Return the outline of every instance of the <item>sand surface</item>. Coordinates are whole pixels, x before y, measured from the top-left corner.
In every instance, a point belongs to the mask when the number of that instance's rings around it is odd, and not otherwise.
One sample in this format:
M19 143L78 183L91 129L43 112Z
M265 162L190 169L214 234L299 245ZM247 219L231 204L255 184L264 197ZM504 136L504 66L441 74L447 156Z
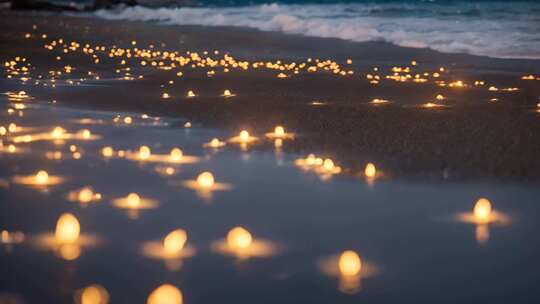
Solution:
M372 162L395 178L446 179L496 179L537 180L540 176L540 114L537 110L540 93L540 80L521 80L522 76L532 74L540 78L540 62L531 60L505 60L459 54L443 54L426 49L401 48L381 42L355 43L332 39L311 38L237 28L185 26L167 26L136 22L108 21L83 17L0 11L0 26L5 30L0 33L0 58L3 62L24 56L31 65L27 82L20 81L21 74L7 80L7 70L0 82L2 91L24 90L37 100L54 101L62 105L113 110L133 110L153 114L181 117L206 127L224 128L232 133L246 128L253 134L261 135L279 124L298 134L296 139L285 144L284 151L321 154L333 158L345 167L348 174L360 173L367 162ZM63 55L61 46L49 51L42 46L60 38L66 42L77 41L82 46L87 43L110 48L114 45L125 48L146 48L152 43L155 50L177 51L181 53L220 50L219 58L228 53L238 60L259 61L306 62L307 58L336 61L346 71L354 71L354 75L340 76L328 71L302 72L283 79L276 77L280 71L268 69L233 69L225 74L222 68L196 67L188 66L166 70L140 65L141 58L131 58L124 67L119 63L122 58L108 58L105 51L99 55L100 63L96 64L80 49ZM385 78L395 66L411 68L410 75L439 72L440 67L446 68L439 78L429 77L426 83L400 82ZM74 68L70 74L56 75L56 88L44 85L50 77L50 71L62 70L67 64ZM435 101L439 93L445 97L442 108L423 108L418 106ZM144 78L128 81L119 79L126 72L115 73L116 69L130 67L130 74ZM468 87L443 87L434 82L441 80L447 83L462 80ZM378 75L382 78L379 84L370 84L366 74ZM390 100L388 104L376 105L368 103L375 98ZM220 96L225 89L230 89L236 96L226 99ZM100 80L89 80L88 71L100 74ZM191 100L184 97L189 89L199 95ZM161 98L164 91L172 97L165 100ZM484 81L485 85L475 86L474 81ZM518 88L518 91L503 91L504 88ZM208 70L215 70L216 74L208 77ZM490 86L498 87L499 91L489 91ZM312 101L321 101L323 105L313 105ZM182 77L175 76L178 71L184 72ZM412 60L418 61L416 66L411 65ZM261 144L260 149L270 148ZM350 57L352 64L345 63ZM76 84L83 77L81 85Z

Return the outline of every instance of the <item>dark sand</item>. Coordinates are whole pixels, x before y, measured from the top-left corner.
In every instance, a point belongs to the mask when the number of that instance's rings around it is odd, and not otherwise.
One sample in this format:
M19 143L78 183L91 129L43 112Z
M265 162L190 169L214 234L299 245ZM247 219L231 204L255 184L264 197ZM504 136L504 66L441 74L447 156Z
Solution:
M0 81L2 90L25 90L37 100L56 100L63 105L115 110L132 110L155 114L183 117L203 126L225 128L235 133L244 128L260 135L281 124L301 135L293 142L285 144L284 150L305 154L314 152L333 157L353 174L360 172L369 160L394 178L447 179L495 179L538 180L540 176L540 113L535 111L540 95L540 81L520 80L526 74L540 75L540 61L526 60L505 60L459 54L444 54L425 49L402 48L381 42L355 43L338 40L291 36L238 28L209 28L193 26L162 26L139 22L107 21L90 18L0 11L0 58L3 62L21 55L32 63L31 77L46 76L50 69L60 70L67 63L75 68L69 78L85 77L88 70L98 71L103 79L117 77L118 59L108 60L103 55L101 64L95 65L80 51L63 56L62 63L54 59L61 51L51 52L43 48L44 43L57 38L107 46L116 45L130 48L130 40L137 40L139 47L154 43L159 50L198 51L219 49L243 60L304 60L308 57L335 60L344 65L346 58L352 58L355 76L342 77L326 73L303 74L285 79L275 78L278 71L254 70L219 73L208 79L205 69L184 68L182 79L175 76L177 70L164 71L131 63L134 75L144 74L144 79L132 81L103 80L88 86L59 86L54 89L6 78L6 73ZM480 87L456 88L440 87L431 82L423 84L406 83L384 80L378 85L370 85L364 74L379 66L381 76L390 74L391 66L407 66L412 59L418 61L420 71L434 71L442 65L450 71L443 76L446 81L462 80L470 84L476 80L484 80L487 85ZM445 95L447 108L427 109L415 106L433 100L437 94ZM492 92L487 89L491 84L500 88L519 87L517 92ZM367 103L374 98L383 98L393 101L388 105L374 106ZM230 89L239 95L226 100L218 95L225 89ZM195 99L186 99L182 97L190 89L201 95ZM25 39L24 34L29 32L37 36L46 33L48 38ZM160 97L164 90L174 97L164 102ZM314 100L328 102L323 106L309 105ZM32 32L32 24L39 26ZM174 85L166 84L172 78Z

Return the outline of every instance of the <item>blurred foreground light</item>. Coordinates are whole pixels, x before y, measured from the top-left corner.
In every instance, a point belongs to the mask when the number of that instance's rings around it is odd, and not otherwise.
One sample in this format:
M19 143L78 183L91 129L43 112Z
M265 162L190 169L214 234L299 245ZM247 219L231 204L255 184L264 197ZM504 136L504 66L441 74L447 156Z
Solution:
M106 289L103 286L95 284L84 288L80 294L80 304L108 304L110 296Z
M147 300L146 304L183 304L183 296L180 290L174 286L169 284L163 284L153 291L152 291Z

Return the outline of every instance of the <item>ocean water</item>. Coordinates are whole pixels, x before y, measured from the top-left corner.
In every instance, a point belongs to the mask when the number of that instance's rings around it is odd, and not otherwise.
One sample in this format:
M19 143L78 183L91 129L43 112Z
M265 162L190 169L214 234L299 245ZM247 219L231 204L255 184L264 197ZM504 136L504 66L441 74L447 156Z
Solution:
M360 42L369 41L384 41L406 47L429 48L443 52L464 53L502 58L540 58L540 1L339 1L280 1L272 3L261 1L219 1L140 1L143 5L131 7L120 6L115 9L97 11L95 15L105 19L134 20L180 25L231 26L254 28L260 30L319 37L328 37ZM177 5L183 3L188 5Z

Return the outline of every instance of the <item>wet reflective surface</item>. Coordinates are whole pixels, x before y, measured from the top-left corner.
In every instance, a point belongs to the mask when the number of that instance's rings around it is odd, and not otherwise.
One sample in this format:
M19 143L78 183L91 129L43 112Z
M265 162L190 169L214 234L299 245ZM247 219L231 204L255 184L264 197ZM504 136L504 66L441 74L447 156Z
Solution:
M173 303L355 303L363 300L372 303L453 303L458 302L531 303L540 299L537 283L540 278L539 198L540 190L537 183L507 183L484 181L450 182L411 181L388 178L363 179L346 174L335 174L334 160L328 174L329 162L316 170L304 170L295 163L306 155L287 154L287 140L278 145L269 139L264 150L232 143L215 150L204 145L214 138L227 139L238 135L193 125L188 129L182 119L141 117L141 113L107 113L63 108L40 101L26 104L25 110L6 111L14 105L2 99L1 125L7 128L10 122L27 129L3 135L0 155L0 230L4 230L0 247L0 304L10 299L21 303L163 303L162 296ZM504 223L457 220L463 213L472 214L476 201L483 197L490 200L493 210L507 219ZM87 128L97 139L71 138L12 143L12 137L51 132L59 125L71 135ZM164 254L145 254L148 243L159 253L165 236L175 229L184 229L188 237L169 246L186 252L169 258ZM69 231L60 233L58 219L63 213L71 213L81 225L76 243L60 244L58 238L76 239L72 221L65 225ZM61 182L38 186L17 183L16 176L27 176L37 182L45 179L36 175L42 169L50 177L61 177ZM201 172L212 172L215 185L228 185L215 191L197 183ZM197 157L197 162L171 162L168 156L178 146L184 156ZM134 157L144 144L158 157L148 161ZM243 232L229 238L228 232L238 226L249 232L251 239ZM345 250L353 250L360 258L338 259ZM125 198L125 209L114 202ZM47 236L51 246L38 242ZM139 200L129 198L130 193L138 194ZM264 134L252 134L264 141ZM103 147L110 147L113 151L103 152Z

